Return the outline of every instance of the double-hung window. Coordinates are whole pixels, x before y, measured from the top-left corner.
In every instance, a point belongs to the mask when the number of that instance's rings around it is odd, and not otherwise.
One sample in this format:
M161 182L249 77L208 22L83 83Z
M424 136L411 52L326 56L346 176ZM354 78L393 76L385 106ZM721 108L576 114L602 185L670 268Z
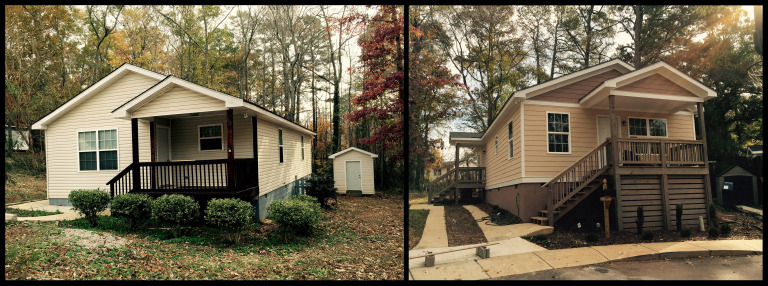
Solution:
M222 124L214 124L212 125L203 125L199 126L199 145L200 151L210 151L223 150L223 139Z
M508 158L513 158L513 121L510 121L508 124L508 143L509 151Z
M108 130L103 130L78 132L78 155L79 171L85 171L110 170L118 170L118 155L117 132L116 128Z
M634 118L633 118L629 118L629 134L632 136L646 136L665 137L667 136L666 123L665 119Z
M570 153L570 143L569 114L565 113L551 113L547 112L547 127L548 153Z
M282 163L284 162L284 157L283 150L284 152L283 139L283 131L280 129L278 129L278 138L279 156L279 162Z

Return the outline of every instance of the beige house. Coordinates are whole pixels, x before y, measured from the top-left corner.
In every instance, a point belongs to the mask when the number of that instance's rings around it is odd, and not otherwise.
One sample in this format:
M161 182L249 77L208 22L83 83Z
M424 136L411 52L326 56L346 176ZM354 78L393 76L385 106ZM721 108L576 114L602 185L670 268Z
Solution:
M351 147L336 153L329 156L333 161L334 187L336 187L338 193L347 194L362 194L371 195L375 193L374 182L374 170L373 159L378 157L378 155L353 147Z
M131 192L140 192L155 196L170 193L181 193L199 198L226 197L238 197L259 205L259 217L266 217L266 206L270 200L286 198L296 192L295 183L311 174L311 139L316 133L245 100L210 89L170 75L163 75L128 64L124 64L43 118L32 125L32 129L44 130L48 197L51 204L69 205L68 196L73 189L104 189L115 195Z
M553 225L586 199L595 200L602 195L602 179L608 180L619 229L634 230L637 206L645 209L645 229L673 229L675 222L675 204L684 204L684 224L694 226L699 215L705 216L710 197L702 102L717 96L714 91L665 63L660 62L638 69L620 60L612 60L513 93L484 133L451 133L449 142L457 148L475 148L482 171L459 169L459 177L470 177L475 181L453 183L453 176L431 183L431 196L455 195L466 184L482 183L486 202L506 209L528 222Z

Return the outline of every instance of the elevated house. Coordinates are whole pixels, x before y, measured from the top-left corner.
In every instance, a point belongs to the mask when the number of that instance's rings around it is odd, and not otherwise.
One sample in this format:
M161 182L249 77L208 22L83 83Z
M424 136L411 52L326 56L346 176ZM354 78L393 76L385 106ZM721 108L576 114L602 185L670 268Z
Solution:
M449 142L456 146L457 154L460 148L474 148L479 157L479 168L457 168L429 184L430 200L447 197L459 201L462 189L482 187L485 202L505 208L525 221L554 226L558 220L573 214L569 213L588 197L602 196L603 178L614 199L617 225L620 230L634 230L638 205L644 207L645 229L675 229L675 204L684 204L683 225L695 226L699 215L706 217L711 199L705 131L703 117L703 102L717 96L713 90L665 63L660 62L638 69L620 60L611 60L513 93L484 133L451 133Z
M69 205L68 196L73 189L106 189L112 196L128 193L144 193L155 197L165 194L186 194L202 200L219 197L235 197L250 201L259 207L259 217L265 217L267 204L272 200L285 198L297 192L296 184L311 174L311 138L316 134L310 130L243 99L222 93L170 75L164 75L125 63L32 125L32 129L44 130L48 200L55 205Z

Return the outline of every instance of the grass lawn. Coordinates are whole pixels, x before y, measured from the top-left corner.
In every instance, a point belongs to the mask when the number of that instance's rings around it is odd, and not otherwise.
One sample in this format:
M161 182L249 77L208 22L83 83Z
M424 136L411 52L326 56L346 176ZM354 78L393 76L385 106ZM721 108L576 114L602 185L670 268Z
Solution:
M38 176L22 173L12 172L6 174L10 179L5 181L5 204L42 200L47 199L46 188L46 181L44 175Z
M194 228L185 236L172 239L165 229L149 229L133 232L125 231L127 224L122 219L104 216L98 227L92 229L84 219L65 222L5 222L5 276L7 280L26 279L163 279L211 279L232 280L277 279L301 280L306 279L379 279L404 280L404 215L402 196L362 197L340 196L337 211L324 211L320 230L310 237L295 237L278 233L276 224L261 224L248 230L244 239L235 245L223 243L221 230L206 227ZM90 238L68 236L73 232L89 233ZM125 244L112 244L105 241L121 241ZM89 240L92 246L81 245Z
M409 250L416 246L420 240L424 229L429 210L412 209L408 211L409 215L408 225L409 229Z
M52 212L33 210L25 210L13 208L10 208L6 207L5 209L5 213L8 214L15 214L20 217L29 217L46 216L50 215L61 214L61 212L57 210L56 212Z

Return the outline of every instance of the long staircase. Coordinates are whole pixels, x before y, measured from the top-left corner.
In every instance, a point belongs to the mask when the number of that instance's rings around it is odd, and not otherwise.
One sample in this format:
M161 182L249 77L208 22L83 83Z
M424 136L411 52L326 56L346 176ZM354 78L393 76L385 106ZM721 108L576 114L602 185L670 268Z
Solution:
M602 180L608 169L610 161L608 157L608 147L609 140L607 140L592 150L542 186L542 190L547 192L547 204L546 209L539 210L539 216L530 217L533 222L542 225L554 226L554 223L570 211L593 192L602 186Z

